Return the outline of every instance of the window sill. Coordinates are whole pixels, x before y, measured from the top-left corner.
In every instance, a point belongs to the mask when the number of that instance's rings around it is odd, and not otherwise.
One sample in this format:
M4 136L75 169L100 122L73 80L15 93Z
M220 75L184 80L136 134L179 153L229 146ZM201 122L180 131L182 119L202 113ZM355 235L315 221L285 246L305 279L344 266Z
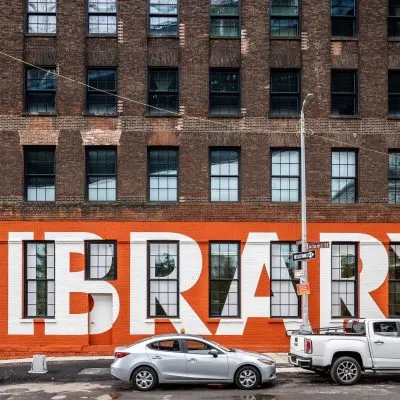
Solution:
M291 323L302 323L302 319L299 316L295 317L284 316L280 317L276 316L271 316L269 322L272 323L282 323L283 318L285 320L286 320Z
M89 205L96 205L94 206L103 205L108 205L106 206L114 205L118 205L118 200L110 201L105 200L103 201L98 201L90 200L86 199L85 202L86 203Z
M209 38L211 40L241 40L241 36L240 35L236 36L214 36L210 35Z
M29 33L25 32L24 35L24 36L29 37L52 37L56 38L57 37L57 33L53 34L49 33Z
M208 116L208 118L226 118L239 119L244 118L244 115L240 114L225 114L227 115L217 114L219 115L209 113Z
M23 112L21 115L25 117L56 117L59 115L56 113L41 113L27 112Z
M152 118L180 118L184 116L179 114L177 110L176 114L170 113L160 114L156 114L146 113L145 115L146 119L147 117Z
M284 40L297 41L301 41L301 38L299 37L272 37L271 35L270 39L271 41L276 40Z
M388 37L388 41L391 42L400 42L400 37Z
M151 318L145 319L144 323L165 323L178 322L182 322L182 319L174 317L168 318L160 318L154 317L156 318Z
M85 112L82 112L82 116L87 117L98 117L102 118L107 117L114 117L112 118L118 117L121 115L117 113L113 114L97 114Z
M300 117L300 115L295 115L297 116L291 115L286 115L288 116L280 115L268 115L268 118L271 119L299 119Z
M361 119L363 118L359 115L335 115L331 114L329 118L334 119Z
M388 115L387 114L387 119L398 120L400 120L400 116Z
M240 317L235 318L231 317L212 317L207 319L207 322L211 322L228 323L241 323L245 321Z
M58 321L53 317L44 317L42 318L20 318L19 321L21 323L43 322L50 323L55 323Z
M29 205L38 205L55 204L56 202L56 200L50 201L51 200L47 201L31 200L26 200L25 198L24 203L24 204Z
M229 205L233 205L235 204L240 205L241 203L241 201L215 201L209 200L210 203L214 205L222 205L220 206Z
M95 38L118 38L118 35L116 34L86 34L86 39Z
M331 37L331 41L358 41L358 37Z

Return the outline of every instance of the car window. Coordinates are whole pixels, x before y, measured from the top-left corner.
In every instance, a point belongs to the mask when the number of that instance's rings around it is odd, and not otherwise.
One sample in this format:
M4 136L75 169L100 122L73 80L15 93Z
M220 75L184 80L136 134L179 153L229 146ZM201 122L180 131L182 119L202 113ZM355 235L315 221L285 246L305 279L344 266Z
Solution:
M396 322L391 322L385 321L383 322L375 322L373 323L373 327L375 335L382 336L390 336L395 337L399 336Z
M215 348L211 346L206 343L201 341L191 340L187 340L185 341L188 352L188 353L193 354L209 354L210 350L214 349Z
M148 347L153 350L160 351L179 352L180 350L179 344L178 340L163 340L165 341L160 341L154 342L149 344Z

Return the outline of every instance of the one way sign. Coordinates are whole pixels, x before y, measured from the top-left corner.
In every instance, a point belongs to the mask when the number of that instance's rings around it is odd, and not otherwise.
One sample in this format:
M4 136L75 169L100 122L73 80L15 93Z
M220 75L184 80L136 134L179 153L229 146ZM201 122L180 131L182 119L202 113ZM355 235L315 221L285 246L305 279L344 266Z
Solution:
M292 260L295 261L300 261L314 259L315 257L315 251L314 250L310 251L297 253L293 253L292 256Z

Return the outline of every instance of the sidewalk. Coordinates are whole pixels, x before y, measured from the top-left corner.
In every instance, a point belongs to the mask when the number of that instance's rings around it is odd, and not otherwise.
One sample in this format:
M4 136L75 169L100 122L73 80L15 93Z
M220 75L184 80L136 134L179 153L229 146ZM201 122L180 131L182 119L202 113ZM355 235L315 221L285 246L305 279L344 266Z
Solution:
M110 365L113 359L113 356L76 356L74 357L47 357L47 364L48 372L44 374L33 374L29 373L32 359L0 360L0 383L35 382L87 382L112 380L109 370ZM287 360L287 353L264 353L276 360L278 373L296 373L307 372L291 366Z

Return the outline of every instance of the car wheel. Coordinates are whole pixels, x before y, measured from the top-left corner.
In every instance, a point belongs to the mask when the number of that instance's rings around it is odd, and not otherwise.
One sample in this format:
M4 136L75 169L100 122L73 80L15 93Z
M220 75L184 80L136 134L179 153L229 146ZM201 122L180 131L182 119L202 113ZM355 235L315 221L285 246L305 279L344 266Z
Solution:
M260 384L260 374L256 367L248 366L244 366L239 368L235 375L235 382L236 386L240 389L247 390L253 389Z
M341 385L352 385L358 382L360 378L361 374L361 367L358 361L353 358L349 357L339 357L333 364L330 373L333 381Z
M156 372L152 368L144 366L137 369L133 372L131 381L135 389L141 391L149 391L155 388L158 383L158 378Z

